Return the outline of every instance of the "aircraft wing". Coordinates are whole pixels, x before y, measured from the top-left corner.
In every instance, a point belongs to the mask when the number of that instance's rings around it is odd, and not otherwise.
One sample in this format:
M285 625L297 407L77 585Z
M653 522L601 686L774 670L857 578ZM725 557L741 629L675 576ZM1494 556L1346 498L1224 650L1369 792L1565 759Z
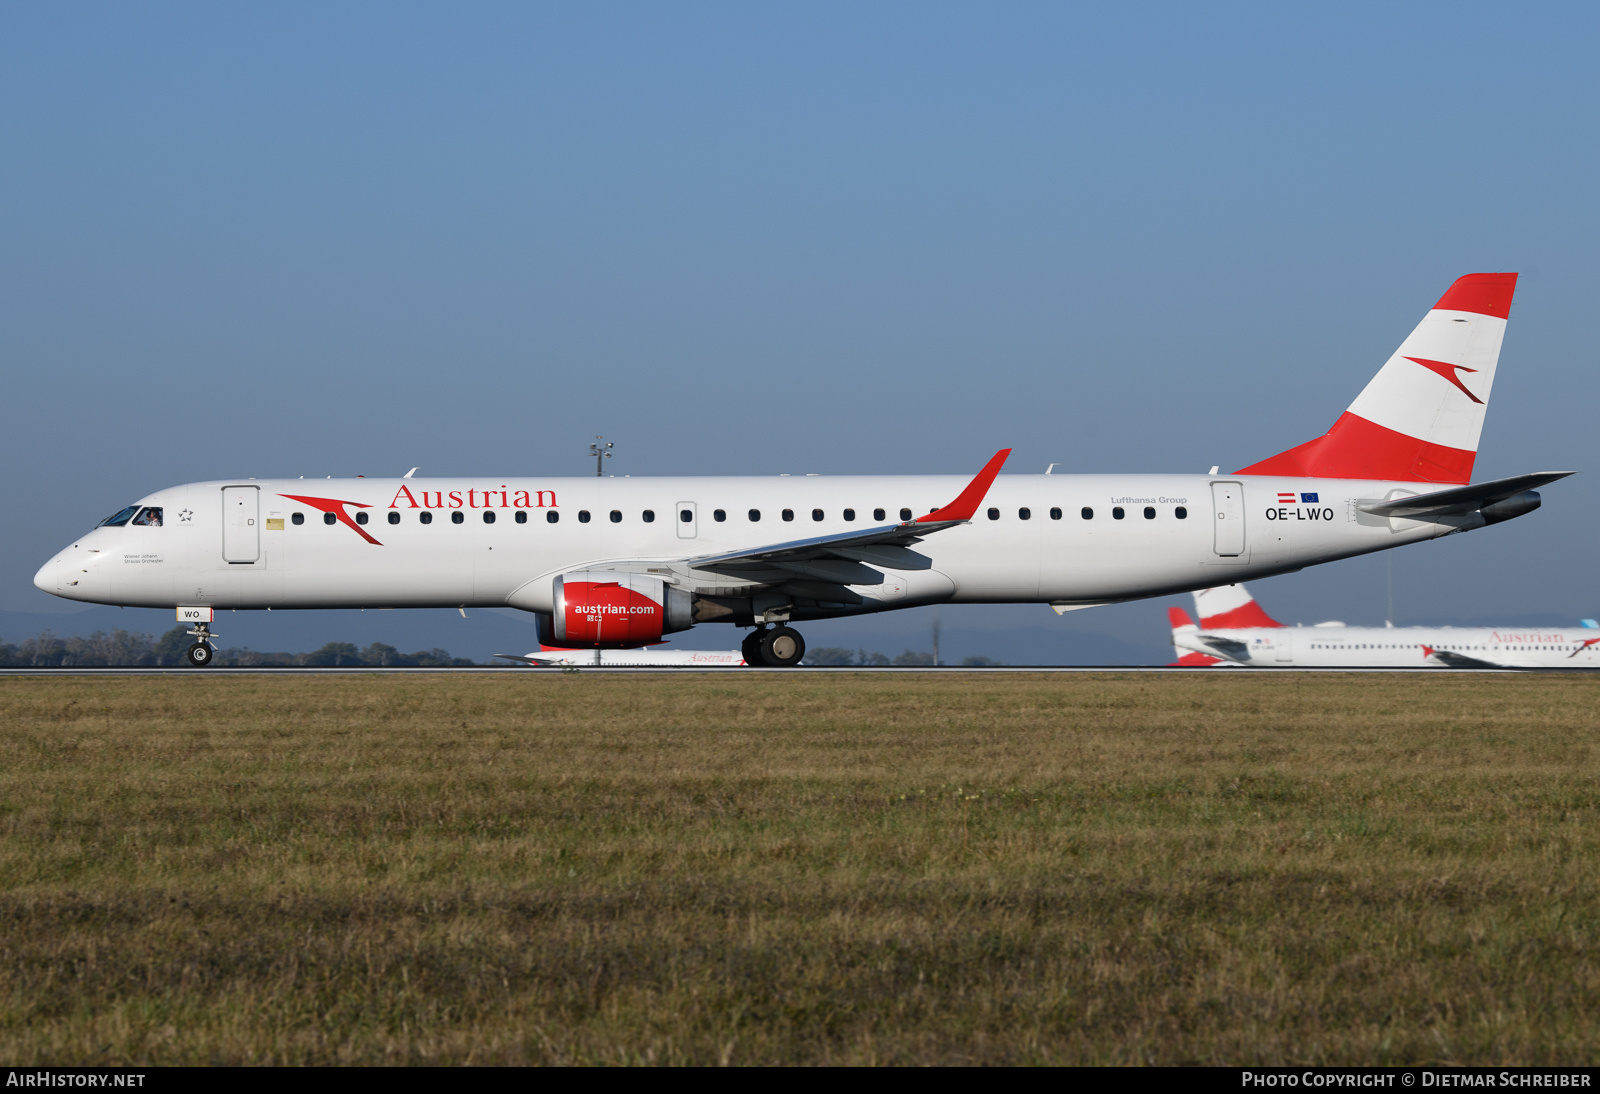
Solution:
M1012 450L1004 449L995 454L953 502L922 517L892 525L879 526L852 532L794 540L718 554L689 557L682 561L692 567L714 566L719 569L744 565L771 567L827 559L857 562L861 559L852 552L867 548L885 546L908 546L931 534L970 522Z
M1418 518L1470 513L1566 477L1573 472L1534 473L1390 500L1357 500L1356 507L1366 513L1384 517Z
M1502 669L1508 667L1503 665L1468 656L1457 652L1424 646L1425 657L1435 659L1446 667L1468 669Z
M540 667L548 667L554 665L556 661L542 659L529 656L506 654L497 654L496 657L521 662L531 666Z

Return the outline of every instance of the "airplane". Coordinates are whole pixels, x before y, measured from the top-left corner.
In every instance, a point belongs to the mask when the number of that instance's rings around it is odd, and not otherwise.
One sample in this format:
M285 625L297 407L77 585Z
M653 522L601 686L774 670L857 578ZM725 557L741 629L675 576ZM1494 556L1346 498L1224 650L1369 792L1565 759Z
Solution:
M499 654L494 656L536 667L736 667L746 665L741 651L661 650L645 648L621 650L605 649L577 650L543 646L525 655Z
M1515 273L1477 273L1456 280L1325 435L1229 474L998 475L1011 450L998 451L976 476L452 478L329 479L224 479L160 489L110 516L43 564L34 580L40 589L74 601L172 609L191 626L190 666L210 664L216 610L509 606L536 614L541 645L572 649L635 649L703 623L747 628L740 652L752 666L798 666L806 649L795 623L943 603L1044 603L1058 613L1258 578L1497 524L1540 507L1538 488L1570 472L1532 473L1471 485L1471 472L1517 279Z
M1586 618L1577 629L1554 628L1350 627L1335 620L1308 627L1288 627L1267 615L1241 583L1196 591L1193 595L1198 624L1181 607L1168 608L1178 666L1469 668L1487 669L1600 668L1600 622Z

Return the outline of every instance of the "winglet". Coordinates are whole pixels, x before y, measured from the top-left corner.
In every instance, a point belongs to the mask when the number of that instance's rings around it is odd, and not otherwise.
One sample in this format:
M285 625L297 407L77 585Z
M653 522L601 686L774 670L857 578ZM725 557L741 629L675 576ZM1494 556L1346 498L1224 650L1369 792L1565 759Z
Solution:
M1012 450L1008 448L998 451L954 501L944 507L917 519L914 523L958 522L971 520Z

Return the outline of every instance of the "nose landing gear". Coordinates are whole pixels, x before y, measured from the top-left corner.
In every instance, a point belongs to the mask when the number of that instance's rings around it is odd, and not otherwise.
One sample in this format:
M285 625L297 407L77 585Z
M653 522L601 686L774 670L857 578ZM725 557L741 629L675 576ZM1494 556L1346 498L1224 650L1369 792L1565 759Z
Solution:
M196 638L196 642L188 648L185 654L186 663L191 667L198 668L207 667L213 663L215 654L210 642L216 637L210 633L208 623L199 622L187 634Z
M746 664L753 667L772 667L785 668L797 666L805 654L805 643L800 633L787 626L769 627L763 626L750 633L742 642L741 649Z

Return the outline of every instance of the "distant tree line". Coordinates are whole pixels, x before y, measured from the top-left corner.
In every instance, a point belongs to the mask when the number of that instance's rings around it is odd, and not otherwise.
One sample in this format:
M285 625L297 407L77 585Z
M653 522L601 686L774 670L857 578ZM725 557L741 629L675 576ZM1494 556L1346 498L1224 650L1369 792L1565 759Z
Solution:
M914 667L933 666L935 662L932 652L907 650L892 659L879 652L869 652L863 649L851 650L847 648L822 647L809 650L803 660L804 665L847 667L853 666L872 667L888 666L901 667ZM969 656L958 663L964 667L998 666L1001 662L982 656Z
M48 632L13 645L0 639L0 667L156 667L184 665L184 654L194 640L181 625L158 637L117 629L107 633L98 631L87 637L58 638ZM330 642L319 649L305 653L255 651L245 647L218 649L213 665L237 667L330 667L353 666L394 667L448 667L474 665L470 659L452 657L446 650L436 648L407 654L390 645L375 642L360 650L354 643Z

